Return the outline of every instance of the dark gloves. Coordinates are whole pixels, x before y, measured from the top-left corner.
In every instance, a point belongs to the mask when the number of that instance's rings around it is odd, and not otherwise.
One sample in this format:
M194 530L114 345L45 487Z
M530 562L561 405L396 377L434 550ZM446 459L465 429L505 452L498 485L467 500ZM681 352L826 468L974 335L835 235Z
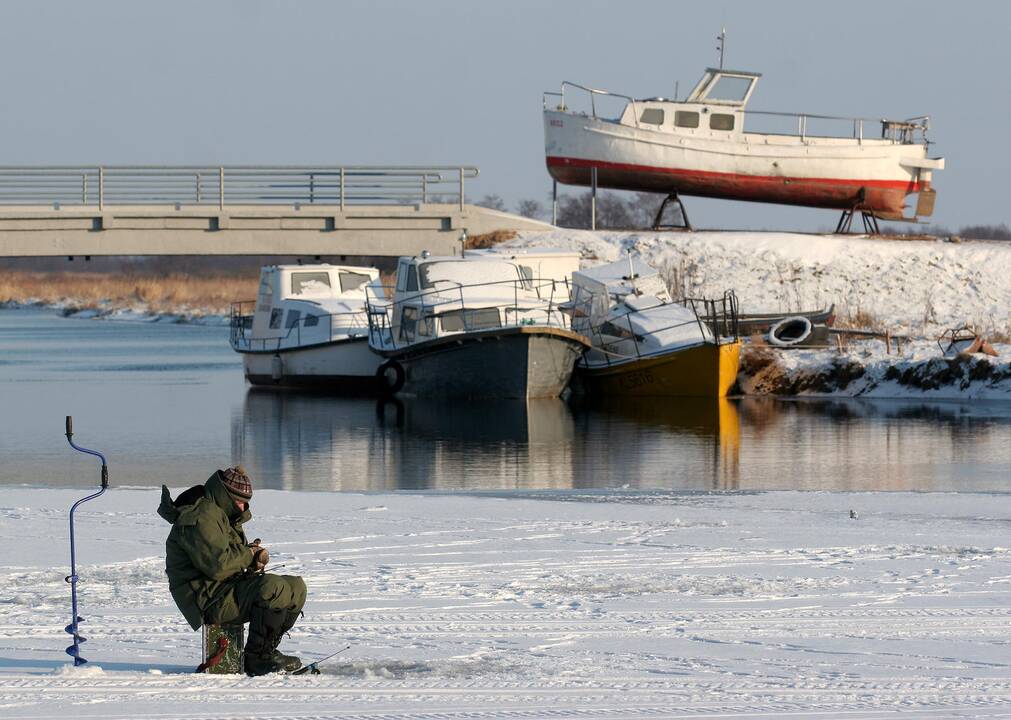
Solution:
M268 550L260 545L261 541L257 538L247 546L253 551L253 560L250 567L255 572L263 572L269 561L269 554Z

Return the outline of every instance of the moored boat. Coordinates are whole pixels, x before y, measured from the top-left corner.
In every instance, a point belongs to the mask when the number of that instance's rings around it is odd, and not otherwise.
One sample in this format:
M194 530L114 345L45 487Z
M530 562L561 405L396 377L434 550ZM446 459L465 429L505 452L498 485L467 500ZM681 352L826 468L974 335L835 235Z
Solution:
M590 395L641 396L725 397L736 380L740 354L736 296L729 292L720 300L687 300L682 303L672 302L655 269L637 259L630 259L583 270L573 274L574 299L568 307L573 316L573 328L585 334L593 345L579 361L576 371L582 387Z
M745 110L759 78L760 73L709 68L685 100L655 98L641 100L564 81L560 92L545 93L544 118L546 164L551 177L564 184L733 199L859 211L889 221L931 216L936 195L931 185L932 171L943 169L945 159L928 157L927 116L901 120L881 120ZM603 118L596 110L608 95L626 102L618 118ZM573 90L589 93L589 112L577 113L568 107ZM749 128L756 123L781 123L792 122L796 133L780 127L762 133ZM905 197L919 194L913 216L904 215ZM880 137L864 136L865 125L880 123ZM852 131L842 136L838 124ZM558 98L553 106L546 97Z
M370 287L367 301L370 349L385 360L377 375L388 390L422 397L459 398L526 398L559 396L568 384L576 360L590 344L582 335L573 332L555 297L556 283L526 276L509 260L484 257L436 257L425 254L399 260L396 286L390 298L373 295Z
M380 360L368 349L368 324L365 309L365 286L378 280L379 272L376 268L318 264L266 266L262 268L257 300L232 304L230 340L232 348L243 356L245 377L253 385L308 386L353 394L375 393L378 388L375 376Z

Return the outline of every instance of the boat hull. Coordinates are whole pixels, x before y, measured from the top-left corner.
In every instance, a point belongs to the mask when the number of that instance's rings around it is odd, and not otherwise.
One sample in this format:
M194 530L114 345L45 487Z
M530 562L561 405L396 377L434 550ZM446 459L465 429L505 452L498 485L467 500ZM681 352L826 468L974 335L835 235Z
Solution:
M309 347L284 349L277 352L242 352L246 379L253 385L285 387L311 387L347 394L379 394L382 388L376 377L376 371L382 360L370 351L366 336L361 336Z
M569 383L575 363L589 345L581 335L567 330L522 326L517 327L448 336L417 344L395 351L382 351L383 356L401 365L405 374L402 393L419 397L442 398L526 399L559 396Z
M585 392L592 396L656 397L703 397L724 398L736 381L740 355L740 341L717 344L708 343L666 354L595 367L588 367L582 364L577 367L577 375Z
M926 146L894 143L882 140L855 140L821 138L791 142L781 138L771 143L762 135L735 135L730 139L696 136L684 137L556 111L547 111L545 121L546 162L549 175L562 184L591 186L591 170L596 167L598 188L656 192L826 208L868 210L885 217L902 217L907 195L930 189L929 175L906 165L926 160Z

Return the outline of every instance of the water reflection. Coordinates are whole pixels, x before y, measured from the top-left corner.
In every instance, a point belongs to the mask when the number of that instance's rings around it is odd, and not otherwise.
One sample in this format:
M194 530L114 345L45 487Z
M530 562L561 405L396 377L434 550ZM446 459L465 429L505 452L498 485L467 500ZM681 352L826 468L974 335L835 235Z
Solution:
M276 392L252 389L247 392L242 413L233 417L232 459L248 464L266 487L355 491L439 489L554 489L614 487L732 489L738 486L740 428L736 406L728 401L680 401L639 399L625 403L570 405L558 399L469 403L411 399L380 402L304 393Z
M233 418L232 458L250 464L267 487L361 491L443 489L567 488L572 484L573 420L568 406L559 399L475 404L412 399L381 402L302 393L251 390L247 392L242 413Z

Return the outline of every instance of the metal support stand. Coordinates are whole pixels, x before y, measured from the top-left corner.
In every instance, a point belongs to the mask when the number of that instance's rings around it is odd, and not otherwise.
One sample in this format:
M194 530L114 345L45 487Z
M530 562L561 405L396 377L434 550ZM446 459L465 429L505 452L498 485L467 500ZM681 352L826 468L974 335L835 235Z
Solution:
M693 230L687 215L686 209L677 192L672 192L663 201L658 211L652 226L653 230L673 229L678 230ZM667 225L663 224L663 217L666 209L669 203L676 203L679 208L682 223L679 225Z
M850 234L854 213L860 212L865 234L874 235L881 234L876 215L872 212L854 208L843 212L835 230L835 234Z
M77 588L78 577L76 573L76 552L74 526L74 513L80 505L103 494L108 489L108 470L105 457L99 452L78 446L72 441L72 416L66 416L66 437L72 448L78 451L98 457L101 461L101 488L98 492L77 501L72 507L69 514L71 558L71 574L65 577L65 581L71 584L72 594L72 621L64 630L73 636L73 644L66 648L66 652L74 658L74 665L79 666L87 662L80 654L80 644L87 640L79 634L79 623L85 620L78 615Z
M591 171L591 230L596 230L597 224L597 208L596 204L597 192L597 168L592 166Z
M558 201L557 180L553 180L552 193L552 225L557 226L558 208Z

